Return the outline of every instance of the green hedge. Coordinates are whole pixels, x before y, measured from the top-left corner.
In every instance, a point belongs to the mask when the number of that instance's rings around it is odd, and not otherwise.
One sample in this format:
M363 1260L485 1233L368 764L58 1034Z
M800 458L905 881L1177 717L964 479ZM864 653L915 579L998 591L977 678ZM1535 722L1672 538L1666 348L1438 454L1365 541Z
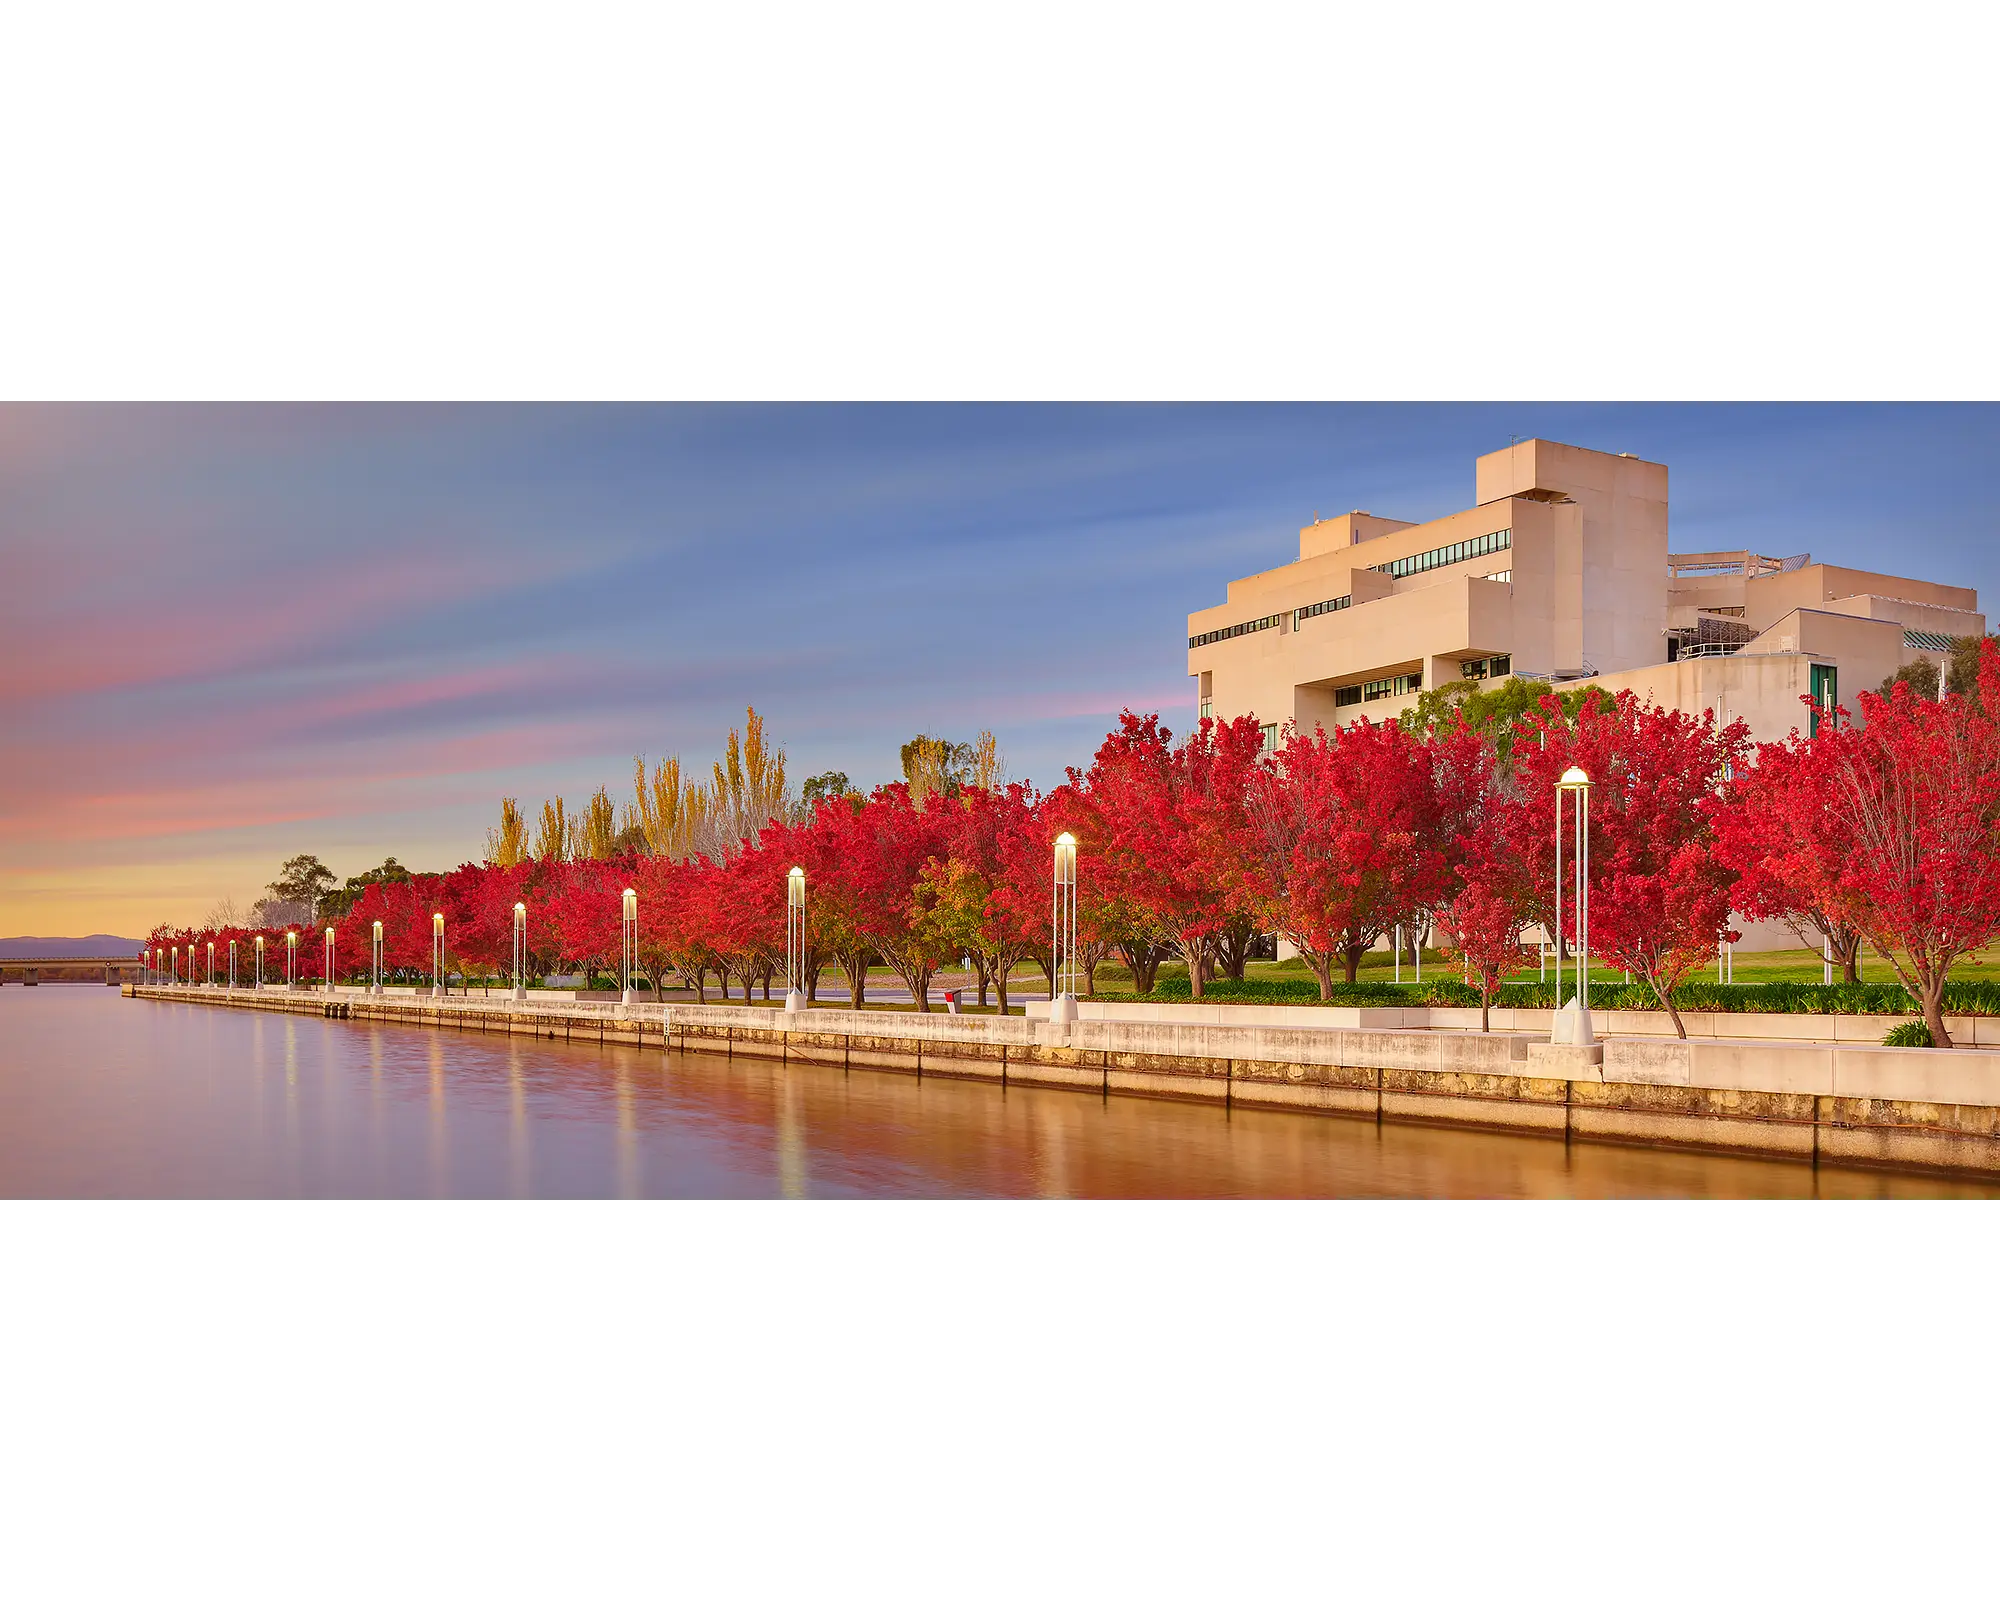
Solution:
M1876 983L1827 985L1793 982L1722 984L1690 979L1676 990L1677 1007L1684 1012L1873 1015L1912 1015L1917 1009L1900 985ZM1477 989L1452 978L1401 986L1384 982L1334 983L1329 1004L1340 1006L1401 1006L1478 1007ZM1205 987L1204 1002L1319 1005L1317 981L1307 978L1216 979ZM2000 982L1981 979L1947 983L1943 1010L1954 1015L2000 1016ZM1660 1011L1660 1004L1648 985L1592 982L1592 1009ZM1554 984L1539 982L1504 983L1495 1006L1550 1010L1558 1003ZM1188 976L1182 972L1161 974L1151 995L1118 993L1099 997L1116 1002L1186 1002L1192 998ZM1564 999L1575 992L1566 984Z

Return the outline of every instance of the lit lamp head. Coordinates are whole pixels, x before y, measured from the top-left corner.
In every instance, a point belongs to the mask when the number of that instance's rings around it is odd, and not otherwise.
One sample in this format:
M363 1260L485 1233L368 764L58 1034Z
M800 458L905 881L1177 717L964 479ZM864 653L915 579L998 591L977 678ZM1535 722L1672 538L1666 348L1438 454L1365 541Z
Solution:
M804 904L805 884L805 875L803 868L795 865L789 870L787 881L788 903L795 906Z
M258 935L255 939L255 945L257 949L261 950L265 942L264 936Z
M444 918L442 912L434 912L433 922L435 930L442 930L444 923Z
M1587 790L1591 785L1591 780L1588 774L1578 766L1570 766L1558 780L1557 787L1564 790Z
M1077 852L1077 842L1072 834L1066 831L1058 835L1054 843L1054 853L1060 879L1066 884L1074 881Z
M375 936L379 938L382 932L383 924L379 919L373 922L373 931Z
M513 909L514 919L517 925L525 923L525 903L517 902Z
M287 940L290 945L296 945L298 936L296 931L292 930L287 932Z

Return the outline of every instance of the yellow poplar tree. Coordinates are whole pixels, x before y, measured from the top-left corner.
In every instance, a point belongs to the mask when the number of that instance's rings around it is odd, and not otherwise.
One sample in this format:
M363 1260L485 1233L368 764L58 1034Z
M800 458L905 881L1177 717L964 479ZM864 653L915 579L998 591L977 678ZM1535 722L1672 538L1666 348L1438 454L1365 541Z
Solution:
M503 867L514 867L528 858L526 825L517 798L503 797L500 828L487 830L487 863Z

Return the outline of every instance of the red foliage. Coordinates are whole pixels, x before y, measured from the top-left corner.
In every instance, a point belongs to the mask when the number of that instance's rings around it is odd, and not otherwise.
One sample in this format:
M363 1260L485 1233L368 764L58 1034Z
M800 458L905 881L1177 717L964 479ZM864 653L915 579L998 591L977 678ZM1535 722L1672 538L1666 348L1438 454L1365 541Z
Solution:
M1942 990L1954 961L2000 938L2000 718L2000 651L1990 640L1982 644L1977 695L1949 695L1942 703L1916 697L1905 682L1897 684L1887 700L1867 692L1860 696L1864 725L1822 730L1832 803L1848 822L1844 846L1838 854L1837 902L1843 914L1890 964L1921 1011L1938 1048L1951 1045L1942 1018Z
M1204 719L1195 734L1177 745L1154 713L1141 718L1126 710L1117 731L1106 739L1087 774L1070 770L1071 809L1081 857L1089 857L1108 921L1114 923L1140 992L1149 992L1161 943L1177 949L1188 963L1194 996L1202 994L1204 966L1232 908L1225 870L1247 843L1244 791L1261 752L1262 736L1254 716L1225 723Z
M1821 737L1807 739L1796 733L1782 743L1757 745L1752 763L1736 770L1721 799L1710 806L1716 861L1737 875L1731 896L1735 909L1748 917L1780 919L1806 944L1827 942L1846 982L1856 982L1860 932L1850 920L1840 879L1851 841L1852 821L1835 783L1837 740Z
M1506 890L1539 922L1565 939L1574 937L1573 820L1566 820L1563 847L1564 905L1554 907L1556 782L1567 768L1578 765L1590 777L1589 901L1591 950L1650 984L1683 1038L1685 1032L1671 994L1679 980L1708 960L1727 931L1732 873L1712 853L1711 804L1730 767L1743 761L1748 732L1740 721L1718 730L1712 713L1700 717L1641 703L1628 690L1608 706L1586 701L1572 727L1551 695L1517 733L1512 748L1515 794L1492 811L1490 855L1514 874Z
M1320 983L1322 998L1330 998L1332 962L1341 959L1346 981L1354 982L1362 953L1392 928L1449 900L1458 884L1453 872L1488 786L1492 762L1485 746L1462 726L1429 741L1393 722L1376 724L1364 719L1332 731L1292 736L1249 786L1249 849L1210 861L1208 872L1232 884L1239 904L1297 946Z

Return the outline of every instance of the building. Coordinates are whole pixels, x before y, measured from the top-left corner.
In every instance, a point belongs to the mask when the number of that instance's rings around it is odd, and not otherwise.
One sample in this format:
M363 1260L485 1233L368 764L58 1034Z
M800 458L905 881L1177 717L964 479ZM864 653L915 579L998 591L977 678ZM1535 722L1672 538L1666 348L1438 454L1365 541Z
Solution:
M1753 739L1774 740L1817 719L1802 701L1857 709L1856 698L1914 659L1942 656L1953 638L1986 631L1974 589L1746 551L1670 554L1666 465L1531 438L1476 459L1474 505L1444 518L1415 524L1358 510L1302 528L1294 562L1229 583L1225 604L1189 615L1189 663L1203 716L1256 715L1273 745L1287 721L1303 729L1394 716L1414 705L1419 692L1459 678L1487 684L1513 675L1577 688L1591 683L1692 712L1711 710L1746 721Z

